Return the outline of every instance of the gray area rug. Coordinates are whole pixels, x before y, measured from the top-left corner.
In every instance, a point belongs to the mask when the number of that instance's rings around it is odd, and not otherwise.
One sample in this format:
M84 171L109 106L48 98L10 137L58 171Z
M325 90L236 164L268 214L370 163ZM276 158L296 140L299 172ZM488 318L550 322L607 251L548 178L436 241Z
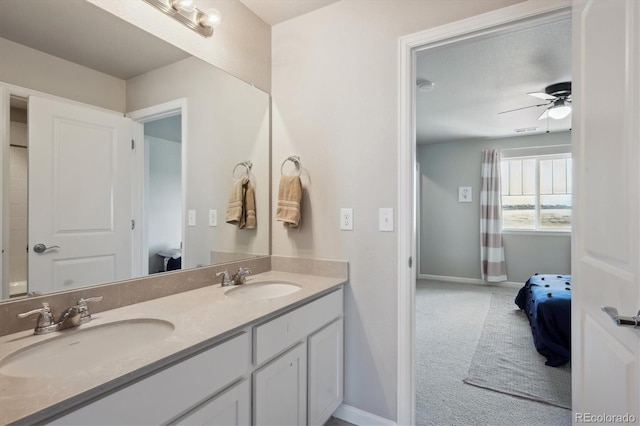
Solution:
M571 410L571 370L568 364L561 367L550 367L545 365L546 358L539 354L535 348L529 324L525 314L515 304L512 295L494 293L477 348L472 360L468 375L463 381L468 384L553 405Z

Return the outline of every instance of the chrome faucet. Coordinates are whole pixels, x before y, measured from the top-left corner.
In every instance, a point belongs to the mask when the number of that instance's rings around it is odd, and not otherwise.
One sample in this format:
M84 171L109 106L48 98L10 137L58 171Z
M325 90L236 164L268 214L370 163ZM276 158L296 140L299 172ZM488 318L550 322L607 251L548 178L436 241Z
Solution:
M247 276L253 272L248 268L244 268L240 267L237 272L233 277L233 280L235 285L244 284L246 280L246 276Z
M221 285L222 287L236 285L244 284L247 276L253 272L248 268L244 268L240 267L234 275L230 275L228 271L224 270L216 274L216 276L222 276Z
M34 334L38 335L73 327L79 326L88 322L92 319L87 306L87 302L101 301L104 298L101 296L79 299L77 304L65 310L61 316L59 321L56 323L48 303L43 302L43 307L17 315L18 318L23 318L35 314L39 314L34 332Z

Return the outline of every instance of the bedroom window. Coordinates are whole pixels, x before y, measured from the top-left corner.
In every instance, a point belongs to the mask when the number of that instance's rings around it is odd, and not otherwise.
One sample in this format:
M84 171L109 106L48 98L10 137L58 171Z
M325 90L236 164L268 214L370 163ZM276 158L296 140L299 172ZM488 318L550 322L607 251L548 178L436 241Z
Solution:
M571 231L572 187L572 160L570 154L555 154L534 156L505 158L501 162L501 190L503 230L530 231L557 231L567 232Z

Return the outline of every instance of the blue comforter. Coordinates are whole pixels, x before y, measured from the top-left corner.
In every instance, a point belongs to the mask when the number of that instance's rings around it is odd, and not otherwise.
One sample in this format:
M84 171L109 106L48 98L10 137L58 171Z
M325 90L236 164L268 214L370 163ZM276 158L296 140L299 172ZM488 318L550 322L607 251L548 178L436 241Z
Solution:
M557 367L565 364L570 361L571 351L571 275L542 275L536 274L530 278L520 290L515 300L516 305L527 314L531 327L535 347L541 354L547 358L546 365Z

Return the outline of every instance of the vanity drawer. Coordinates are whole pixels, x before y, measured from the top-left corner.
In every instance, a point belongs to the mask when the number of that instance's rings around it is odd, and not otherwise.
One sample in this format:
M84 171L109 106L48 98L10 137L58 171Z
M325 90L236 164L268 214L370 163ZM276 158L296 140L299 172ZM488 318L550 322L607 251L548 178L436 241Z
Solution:
M274 319L264 324L254 327L254 359L255 365L259 365L307 336L343 314L343 291L341 287L340 289L312 302Z
M163 424L180 415L211 396L246 373L250 365L251 342L249 333L244 332L239 335L130 385L51 422L51 424L112 425L119 424L136 425Z

